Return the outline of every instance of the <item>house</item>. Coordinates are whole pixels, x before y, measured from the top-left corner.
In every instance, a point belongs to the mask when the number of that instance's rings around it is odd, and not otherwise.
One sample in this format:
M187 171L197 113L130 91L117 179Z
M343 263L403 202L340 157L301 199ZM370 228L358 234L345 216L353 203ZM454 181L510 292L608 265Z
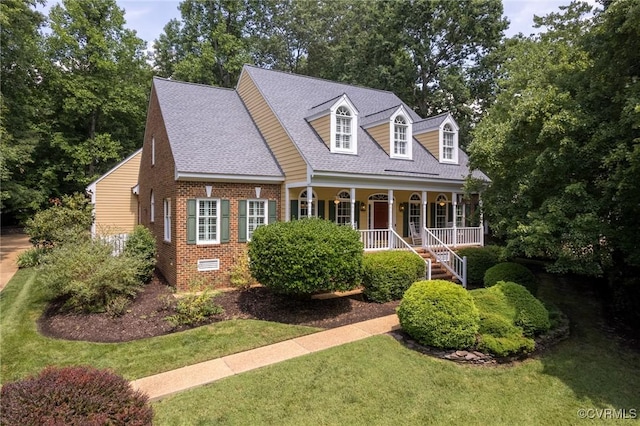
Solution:
M479 223L471 223L479 199L463 200L463 183L470 172L467 155L459 148L458 125L449 113L422 119L393 93L245 65L235 90L154 78L149 105L139 176L140 222L151 229L158 241L158 268L169 283L183 290L194 280L203 278L215 285L225 283L235 256L242 252L256 227L274 221L316 216L360 229L366 249L377 249L405 243L418 231L424 244L450 246L482 243L482 230ZM487 180L484 174L474 170L474 177Z
M93 236L99 236L108 237L118 235L125 235L131 232L138 223L138 201L136 184L140 167L140 162L142 155L142 149L139 149L88 186L86 190L91 196L91 201L93 208L94 220L91 231Z

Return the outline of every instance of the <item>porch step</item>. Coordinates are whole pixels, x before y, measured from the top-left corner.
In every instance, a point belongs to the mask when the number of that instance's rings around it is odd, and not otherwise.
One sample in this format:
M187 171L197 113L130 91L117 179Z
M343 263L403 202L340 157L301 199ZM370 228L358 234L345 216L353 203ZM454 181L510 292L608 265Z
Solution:
M424 259L431 259L431 280L444 280L451 281L456 283L460 283L458 279L452 274L433 256L425 249L420 248L416 249L417 253Z

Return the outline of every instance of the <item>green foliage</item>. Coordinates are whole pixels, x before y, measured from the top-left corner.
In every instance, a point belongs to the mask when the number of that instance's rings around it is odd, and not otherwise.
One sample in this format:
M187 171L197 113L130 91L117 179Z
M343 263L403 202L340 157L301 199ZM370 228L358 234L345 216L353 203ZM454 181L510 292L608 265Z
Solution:
M479 313L470 294L463 288L449 281L437 280L416 282L406 291L397 311L401 327L410 335L420 343L439 348L461 348L470 347L474 344L479 327Z
M17 258L16 262L19 268L26 268L38 266L41 262L42 258L47 252L47 248L38 247L34 247L19 254Z
M249 264L248 251L244 250L234 257L234 261L229 273L229 280L232 286L242 290L246 290L252 286L258 282L253 278L249 269Z
M25 230L30 237L30 241L35 247L50 248L57 244L76 241L89 238L89 229L93 221L92 210L91 205L84 195L77 193L70 196L64 195L61 200L56 199L51 201L52 206L35 214L31 219L27 220Z
M140 271L139 280L143 282L147 282L152 278L155 269L157 249L155 238L149 229L142 225L137 225L127 239L124 247L123 254L136 259L143 265Z
M525 266L521 264L510 262L503 262L492 267L487 270L484 277L484 287L491 287L500 281L515 282L527 288L532 295L536 295L538 285L535 275Z
M257 228L254 232L249 247L250 269L254 278L263 285L278 293L291 294L308 294L324 291L344 291L352 289L359 285L361 280L363 248L358 232L347 226L341 226L326 220L316 219L305 219L289 222L278 222Z
M47 367L38 376L15 382L5 384L1 389L0 408L0 423L4 425L90 425L152 425L153 412L148 402L148 397L140 391L134 391L128 381L107 370L100 370L86 366L76 366L63 368Z
M524 354L534 351L535 343L533 339L526 337L521 334L513 334L502 337L496 337L489 333L487 333L480 336L477 348L481 351L490 353L500 357L503 357Z
M223 308L214 303L214 295L206 290L199 294L191 294L181 297L176 304L176 314L165 318L173 327L197 325L208 319L209 317L223 313Z
M504 297L505 301L514 309L516 315L512 316L514 324L522 328L525 336L533 336L549 330L550 326L549 313L543 304L537 299L524 287L516 283L502 281L487 289L489 293Z
M126 308L130 305L131 301L128 297L122 296L116 296L108 301L105 310L108 315L113 318L120 317L126 312Z
M461 249L457 251L458 255L467 257L467 283L470 285L482 285L485 273L487 270L500 262L504 260L504 252L502 248L498 246L486 246L482 247L470 247Z
M425 278L426 265L423 259L418 256L414 253L406 251L383 251L373 253L365 254L363 260L363 276L362 281L364 288L364 294L371 300L382 303L388 301L401 299L405 291L415 282Z
M131 298L136 295L142 284L139 279L141 272L145 267L139 259L127 256L112 256L112 246L105 242L86 240L73 244L64 244L53 249L43 258L41 280L49 289L52 297L60 297L64 299L66 308L77 311L90 312L103 312L112 301L119 296Z

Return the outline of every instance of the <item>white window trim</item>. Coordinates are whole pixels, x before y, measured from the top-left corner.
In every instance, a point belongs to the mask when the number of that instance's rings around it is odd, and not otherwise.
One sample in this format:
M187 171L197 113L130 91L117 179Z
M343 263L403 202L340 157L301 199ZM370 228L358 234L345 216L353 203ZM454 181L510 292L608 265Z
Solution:
M351 203L350 190L345 189L338 191L334 200L338 200L340 202L336 203L334 201L335 217L335 223L345 225L353 222L354 218L351 217ZM344 223L340 223L339 219L342 217L346 218L348 216L344 215L343 216L339 215L340 207L343 203L347 205L349 213L348 217L348 221ZM346 192L346 197L339 197Z
M171 198L166 198L163 203L164 213L164 242L171 242Z
M406 112L402 106L390 117L390 154L389 152L391 158L406 159L412 160L412 148L413 144L412 121L409 116ZM395 121L398 116L402 116L405 120L407 145L406 155L395 154L395 128L396 124Z
M422 200L420 194L416 193L412 193L409 198L408 207L408 221L411 222L411 219L416 217L418 218L417 222L420 229L422 226ZM412 215L411 212L412 206L417 206L418 211L418 215ZM412 198L416 196L418 200Z
M155 199L154 192L155 191L151 190L150 197L150 222L153 223L155 222Z
M447 119L441 124L439 132L439 154L440 162L443 163L458 164L459 160L459 154L458 156L459 148L458 138L459 132L459 128L451 119ZM452 128L453 132L453 159L444 159L444 129L447 124Z
M247 224L246 222L247 241L251 241L252 232L249 228L249 222L251 215L250 216L249 203L252 202L260 202L264 203L264 225L268 225L269 215L269 209L268 211L269 204L267 199L248 199L246 206L246 218ZM255 232L255 228L254 230L253 232Z
M301 219L309 216L302 214L302 202L308 203L308 197L302 195L308 191L305 189L300 192L298 199L298 218ZM318 208L317 203L318 201L317 196L315 191L312 191L312 201L313 199L312 208L312 213L311 217L318 217Z
M221 200L216 198L200 198L196 200L196 245L220 244L220 233L221 211ZM216 202L216 239L212 240L204 240L200 239L200 210L199 206L201 201L212 201Z
M341 99L332 106L330 110L330 149L332 153L353 154L357 154L358 150L358 143L357 139L358 131L358 112L346 96L344 94ZM336 111L341 107L345 107L351 112L351 145L350 149L337 148L336 143Z

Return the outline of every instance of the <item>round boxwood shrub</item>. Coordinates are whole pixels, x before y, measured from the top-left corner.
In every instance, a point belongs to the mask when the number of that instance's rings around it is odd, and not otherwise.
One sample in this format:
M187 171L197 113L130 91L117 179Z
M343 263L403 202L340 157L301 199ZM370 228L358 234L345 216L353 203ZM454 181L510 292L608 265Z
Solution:
M501 281L517 283L527 288L531 294L536 295L538 286L535 275L525 266L517 263L509 262L502 262L490 268L485 272L484 279L484 287L490 287Z
M530 352L534 349L535 345L533 339L523 336L523 330L519 327L515 326L510 320L498 314L480 312L480 318L479 337L477 347L480 351L488 352L501 357Z
M279 222L259 227L254 231L249 247L250 269L252 276L260 283L278 293L303 295L324 291L346 291L357 287L361 283L363 247L358 231L348 226L341 226L326 220L312 218L286 222Z
M488 269L504 260L504 249L497 246L486 246L482 247L470 247L461 249L457 251L457 254L462 257L467 256L467 283L470 285L478 286L482 285L485 273Z
M133 390L127 380L106 370L99 370L89 367L68 367L64 368L48 367L37 376L20 381L4 384L0 392L0 424L9 425L151 425L153 414L146 395L138 391Z
M537 299L523 286L516 283L501 281L487 290L492 293L502 294L505 298L508 304L515 309L514 324L522 328L525 336L533 336L549 330L550 326L549 313L543 304Z
M473 299L465 289L454 283L442 280L428 280L414 283L405 293L398 308L397 313L401 327L419 343L439 348L466 348L474 345L479 326L479 315Z
M383 251L363 255L363 278L364 294L371 300L382 303L388 301L401 299L405 291L410 287L412 283L425 278L426 264L421 257L410 251Z

